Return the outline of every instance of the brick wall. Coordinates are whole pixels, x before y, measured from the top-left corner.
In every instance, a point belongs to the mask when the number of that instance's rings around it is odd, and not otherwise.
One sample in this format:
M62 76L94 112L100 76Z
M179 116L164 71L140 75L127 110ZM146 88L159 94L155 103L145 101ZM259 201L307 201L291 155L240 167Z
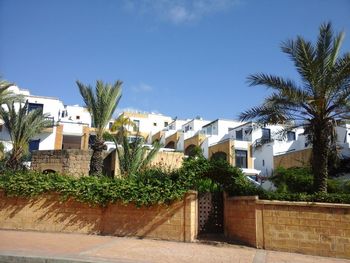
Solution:
M256 212L255 201L256 197L247 197L239 198L241 197L231 198L227 198L225 195L224 208L224 230L225 236L233 240L238 241L251 246L256 246Z
M257 198L247 197L241 197L239 198L226 198L225 203L225 232L226 236L238 239L256 247L275 250L325 256L345 258L350 258L350 205L317 203L273 201L259 200ZM234 227L230 224L236 224Z
M111 204L104 208L100 207L90 207L89 205L70 200L66 202L60 202L57 195L44 196L33 199L6 197L3 192L0 192L0 229L29 230L55 232L63 232L93 234L100 234L122 236L131 236L169 240L191 242L197 237L197 192L190 192L186 194L184 200L175 202L171 206L160 205L138 208L131 204L125 205L119 203Z

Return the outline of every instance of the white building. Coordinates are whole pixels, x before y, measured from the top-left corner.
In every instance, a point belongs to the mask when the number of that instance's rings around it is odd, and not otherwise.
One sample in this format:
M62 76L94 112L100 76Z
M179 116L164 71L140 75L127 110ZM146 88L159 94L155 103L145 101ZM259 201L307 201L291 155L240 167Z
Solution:
M28 90L20 90L17 86L13 86L8 89L16 94L21 94L24 98L24 100L28 102L28 111L37 109L41 109L43 113L47 115L52 122L52 127L46 129L39 135L31 139L29 146L29 151L38 150L67 149L73 148L76 149L88 149L89 134L89 130L91 126L91 118L86 108L77 105L71 106L66 106L57 98L32 95ZM5 144L5 151L10 151L12 148L12 143L7 129L2 125L0 129L0 140Z

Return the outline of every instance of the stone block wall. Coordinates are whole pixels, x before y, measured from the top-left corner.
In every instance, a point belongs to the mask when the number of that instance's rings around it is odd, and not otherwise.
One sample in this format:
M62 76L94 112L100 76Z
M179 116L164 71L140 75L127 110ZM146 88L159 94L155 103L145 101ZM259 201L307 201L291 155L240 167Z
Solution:
M309 165L312 154L312 149L305 149L303 150L297 151L284 154L276 156L273 157L274 167L275 170L279 167L289 168L292 167L304 167Z
M233 239L237 239L255 247L274 250L333 257L350 258L350 205L340 204L313 203L257 200L257 197L225 198L225 232L226 236Z
M89 173L89 168L91 156L91 152L86 150L70 149L63 150L46 150L34 151L32 154L32 160L31 169L42 172L47 171L53 171L74 176L74 177L87 176Z
M158 166L166 168L173 170L174 169L180 168L182 165L184 157L184 154L181 152L158 152L152 161L151 160L150 166Z
M256 247L257 240L256 239L256 216L255 197L245 197L227 198L225 195L224 204L224 230L225 236L232 240L241 242L241 243Z
M190 192L186 194L183 200L175 202L169 206L163 205L159 205L138 208L131 204L126 205L121 203L110 204L105 208L98 206L94 207L72 200L65 202L60 202L58 195L48 195L30 199L10 197L6 197L3 192L0 192L0 229L45 231L50 232L84 233L85 234L99 234L121 236L129 236L189 242L194 241L197 235L197 192Z

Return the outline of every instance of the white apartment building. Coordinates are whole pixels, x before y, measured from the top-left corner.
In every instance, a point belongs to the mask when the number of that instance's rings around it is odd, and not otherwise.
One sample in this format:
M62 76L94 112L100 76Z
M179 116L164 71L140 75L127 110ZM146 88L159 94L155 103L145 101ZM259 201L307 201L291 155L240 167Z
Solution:
M148 143L152 143L152 137L157 133L167 127L173 120L171 117L160 114L135 111L125 111L119 115L129 118L129 119L135 123L135 127L130 127L132 126L126 127L130 134L130 138L137 136L135 135L142 136Z
M299 128L292 131L284 132L283 126L277 125L269 125L262 127L252 122L248 122L231 130L227 136L227 137L234 140L235 149L244 149L251 148L251 157L253 160L254 168L261 171L261 176L270 176L274 169L274 157L280 155L303 150L310 148L305 139L304 133L304 129Z
M21 94L28 103L28 111L37 109L41 109L44 115L46 113L48 119L52 120L52 127L46 129L39 135L31 139L29 146L29 151L38 150L67 149L87 149L89 140L89 130L91 126L91 118L86 108L77 105L71 106L66 106L57 98L33 95L27 90L20 89L16 86L13 86L8 89L16 94ZM0 133L0 140L5 144L5 151L10 151L12 148L12 143L7 129L1 124Z

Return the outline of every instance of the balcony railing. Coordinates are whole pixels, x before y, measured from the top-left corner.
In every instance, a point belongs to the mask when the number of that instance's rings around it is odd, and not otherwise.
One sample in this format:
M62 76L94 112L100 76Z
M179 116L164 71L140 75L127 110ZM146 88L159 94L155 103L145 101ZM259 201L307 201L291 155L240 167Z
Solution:
M50 122L49 127L53 127L55 123L54 122L54 117L45 117L44 119Z
M263 145L274 141L274 139L270 138L262 138L264 137L260 138L254 141L256 142L253 143L253 147L256 148L263 146Z

